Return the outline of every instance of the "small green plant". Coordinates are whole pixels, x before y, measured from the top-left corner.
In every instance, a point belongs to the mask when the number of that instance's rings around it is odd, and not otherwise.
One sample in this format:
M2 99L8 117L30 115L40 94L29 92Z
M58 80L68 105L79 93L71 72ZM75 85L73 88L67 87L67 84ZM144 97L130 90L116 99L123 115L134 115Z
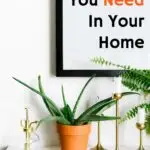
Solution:
M139 92L143 92L145 95L150 93L150 70L142 70L134 68L133 68L130 66L128 66L116 64L110 61L105 60L103 57L93 57L91 61L96 64L98 64L102 65L118 67L119 68L123 70L120 71L120 75L122 78L122 84L129 88L130 90Z
M104 117L103 112L112 106L117 102L111 98L113 97L110 97L101 101L97 102L97 103L90 107L81 114L76 118L75 117L76 112L80 101L83 94L87 86L94 77L93 75L86 83L83 87L78 97L74 106L73 111L67 103L65 95L63 85L61 89L62 93L62 97L64 105L64 107L63 108L59 108L53 100L47 96L43 88L41 81L41 77L39 75L38 80L38 85L39 89L36 89L28 85L20 80L13 78L15 80L29 89L42 97L44 103L46 107L50 114L45 118L40 120L39 125L44 122L53 121L51 120L56 120L58 123L66 125L82 125L87 124L93 121L103 121L120 119L112 116L105 116ZM121 94L124 96L134 94L138 94L134 92L126 92ZM99 114L99 115L96 114L100 113Z
M98 64L102 65L118 67L119 68L123 70L121 72L120 70L120 75L122 78L122 84L127 87L132 91L141 92L146 96L150 94L150 70L144 70L133 68L130 66L128 66L116 64L110 61L105 60L103 57L93 57L91 61L96 64ZM121 122L123 122L129 119L130 119L134 118L137 114L138 112L138 108L144 108L146 113L147 113L146 120L146 133L150 135L150 105L149 103L145 103L134 107L125 114L120 121Z
M122 123L128 120L132 119L136 117L138 113L138 108L142 108L146 110L145 111L147 114L145 120L147 121L145 123L146 127L146 131L147 135L150 135L150 104L148 103L145 103L141 104L132 108L120 119L120 123Z
M127 120L129 120L136 117L138 113L138 109L141 108L145 109L145 112L148 113L150 112L150 104L148 103L142 103L144 104L140 104L132 108L120 119L120 123L122 123L126 121Z

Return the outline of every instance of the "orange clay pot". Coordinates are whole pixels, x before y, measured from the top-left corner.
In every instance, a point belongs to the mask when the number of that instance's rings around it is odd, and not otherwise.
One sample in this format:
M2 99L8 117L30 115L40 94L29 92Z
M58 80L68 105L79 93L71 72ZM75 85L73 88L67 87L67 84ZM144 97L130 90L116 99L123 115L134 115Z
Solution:
M91 125L90 124L78 126L72 126L57 124L58 134L59 132L60 138L61 150L87 150L88 140L89 134L91 129Z

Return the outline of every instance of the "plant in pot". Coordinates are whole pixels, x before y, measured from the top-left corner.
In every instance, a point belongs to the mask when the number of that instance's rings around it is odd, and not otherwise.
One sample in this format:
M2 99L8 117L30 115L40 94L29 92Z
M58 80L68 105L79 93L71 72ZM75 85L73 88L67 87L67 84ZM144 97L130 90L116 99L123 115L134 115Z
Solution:
M132 91L135 91L141 93L143 96L144 94L145 100L150 94L150 71L149 69L145 70L134 68L130 67L132 66L127 66L113 63L113 62L105 60L103 57L96 57L92 59L92 63L93 62L97 64L111 66L117 67L123 70L120 73L121 78L122 76L122 84L127 87ZM127 112L126 111L125 115L121 118L120 123L122 123L127 120L130 119L135 118L138 113L139 108L143 108L147 114L146 117L146 131L147 135L150 135L150 103L146 101L144 101L144 102L132 108Z
M87 86L94 77L93 75L86 83L83 87L78 97L73 109L71 109L69 105L67 103L65 95L63 85L61 89L62 93L62 97L64 105L64 107L63 108L59 108L53 100L47 96L43 88L41 81L41 77L39 75L38 80L38 88L40 89L36 89L19 80L15 78L14 79L21 84L28 88L32 91L41 96L46 107L50 114L45 118L40 120L38 125L39 127L41 123L50 121L55 120L57 121L57 127L60 137L61 149L64 150L86 150L87 148L88 140L89 132L90 134L91 124L89 124L93 121L104 121L120 119L112 116L105 116L104 117L103 112L115 104L116 104L116 101L112 99L112 97L103 100L98 102L92 106L87 109L77 117L74 116L76 116L76 112L81 98ZM122 97L123 96L134 94L138 94L134 92L124 92L126 93L122 93Z

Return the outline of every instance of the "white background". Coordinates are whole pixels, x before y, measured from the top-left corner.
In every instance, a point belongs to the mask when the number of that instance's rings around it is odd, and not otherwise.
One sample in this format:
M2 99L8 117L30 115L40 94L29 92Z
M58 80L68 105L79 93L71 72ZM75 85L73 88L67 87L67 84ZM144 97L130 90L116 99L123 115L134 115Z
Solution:
M39 119L47 115L48 113L40 98L14 81L11 76L14 76L36 87L37 85L37 77L40 73L43 78L43 84L47 93L58 105L62 106L62 101L60 89L62 83L64 86L66 95L68 99L68 102L72 107L82 86L86 82L87 78L56 78L55 75L55 0L0 0L0 77L0 142L1 146L10 145L21 145L23 142L23 135L20 126L20 119L24 119L24 108L26 105L30 107L32 119ZM112 78L97 78L90 84L85 93L79 108L78 113L79 113L86 107L87 101L98 95L101 98L105 98L112 95L113 87ZM120 144L133 145L138 145L138 133L135 127L135 120L126 123L120 127L121 133ZM58 139L54 124L49 124L45 125L38 130L41 140L36 144L41 145L58 145ZM102 124L102 141L104 145L114 145L115 138L114 135L114 122L108 122ZM132 96L121 102L121 115L135 104L137 104L139 98ZM96 145L96 128L94 124L90 138L89 145ZM149 138L145 136L145 143L149 144ZM114 109L111 109L109 114L113 115ZM68 38L68 44L70 42ZM91 100L90 103L94 103Z
M149 40L149 36L146 32L149 30L150 22L149 15L148 11L150 3L149 1L144 1L145 5L138 7L134 5L129 7L127 6L104 6L104 0L98 0L98 6L90 6L89 4L85 6L80 6L77 1L75 6L72 6L72 1L68 0L65 0L63 3L64 10L63 11L63 43L64 65L64 69L94 69L103 69L107 66L102 67L94 64L90 62L91 58L97 56L101 56L108 60L110 60L118 64L131 65L135 67L146 68L150 68L150 58L149 47L150 49ZM136 48L128 48L130 49L120 47L116 49L111 48L109 44L108 50L107 48L99 49L99 37L102 36L104 41L106 35L109 37L109 42L110 44L110 40L116 38L120 40L125 38L130 39L131 37L134 41L140 38L144 40L145 44L144 43L144 48L139 49L135 47ZM139 18L144 17L145 19L143 22L142 27L135 27L133 28L128 25L127 27L121 27L117 24L120 17L124 17L128 19L131 18L133 23L135 22L135 18ZM89 27L89 15L92 15L94 19L94 17L99 17L103 19L103 27ZM113 15L118 15L115 25L116 27L112 28L111 21L107 15L115 16ZM113 67L108 67L109 69Z

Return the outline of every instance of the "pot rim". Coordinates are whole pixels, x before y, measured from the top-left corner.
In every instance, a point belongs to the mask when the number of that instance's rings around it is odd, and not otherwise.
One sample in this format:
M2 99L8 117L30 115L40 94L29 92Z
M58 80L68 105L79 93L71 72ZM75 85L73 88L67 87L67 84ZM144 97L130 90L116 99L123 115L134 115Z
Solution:
M57 125L64 126L77 127L90 126L92 124L90 123L82 125L68 125L62 124L57 122Z
M77 135L75 136L84 135L88 135L91 131L91 124L89 124L78 126L71 126L69 125L57 124L57 130L59 134L64 135L68 135L72 136L75 135L73 136Z

